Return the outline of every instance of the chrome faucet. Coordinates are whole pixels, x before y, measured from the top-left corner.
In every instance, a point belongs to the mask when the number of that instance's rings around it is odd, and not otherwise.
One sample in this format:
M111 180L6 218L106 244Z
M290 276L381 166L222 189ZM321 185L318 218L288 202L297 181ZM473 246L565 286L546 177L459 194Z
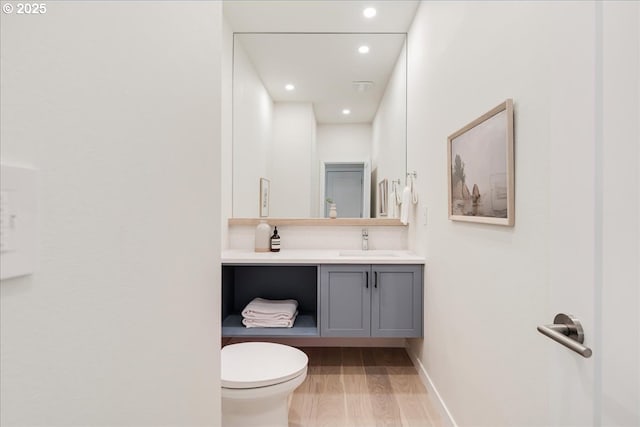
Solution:
M368 229L362 229L362 250L368 250Z

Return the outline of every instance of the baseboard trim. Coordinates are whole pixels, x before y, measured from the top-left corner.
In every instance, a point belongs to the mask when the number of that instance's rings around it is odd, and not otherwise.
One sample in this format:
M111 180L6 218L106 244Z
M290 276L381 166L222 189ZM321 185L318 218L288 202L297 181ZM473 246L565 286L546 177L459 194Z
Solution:
M443 421L443 425L449 427L458 427L458 426L444 401L429 376L423 364L411 348L407 345L406 349L407 353L412 361L418 372L420 378L427 390L429 394L435 397L434 402L438 408Z

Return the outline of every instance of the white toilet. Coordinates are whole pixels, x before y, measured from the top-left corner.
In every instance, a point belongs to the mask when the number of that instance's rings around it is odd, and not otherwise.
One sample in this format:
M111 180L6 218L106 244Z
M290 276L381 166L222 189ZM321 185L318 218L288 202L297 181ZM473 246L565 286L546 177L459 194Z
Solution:
M288 427L288 396L306 379L308 358L304 352L289 346L264 342L249 342L224 346L221 352L222 418L222 427Z

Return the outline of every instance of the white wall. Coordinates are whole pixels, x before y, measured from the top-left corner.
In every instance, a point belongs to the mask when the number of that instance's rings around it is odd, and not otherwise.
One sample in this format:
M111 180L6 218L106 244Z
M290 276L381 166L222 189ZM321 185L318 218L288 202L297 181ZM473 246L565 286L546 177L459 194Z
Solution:
M408 250L408 227L396 226L377 226L373 227L351 226L279 226L278 231L281 238L281 248L286 249L348 249L357 250L361 249L363 228L368 228L369 242L369 250ZM229 230L230 249L244 249L253 250L255 241L255 226L231 226Z
M324 169L324 163L361 163L365 163L364 206L370 206L371 157L372 137L372 125L367 123L359 123L355 124L322 124L317 126L317 143L316 164L317 170L313 184L317 187L315 203L312 207L312 213L318 217L324 217L325 198L323 196L325 184ZM364 214L365 219L370 216L370 209L366 208Z
M0 423L4 426L69 426L73 425L144 426L219 425L220 272L218 267L220 230L220 74L221 4L210 2L49 2L46 16L1 15L1 161L34 166L39 170L40 267L36 274L3 281L0 285L0 376Z
M233 203L233 118L232 110L233 102L233 31L223 14L223 24L221 54L221 76L222 82L221 101L222 105L221 124L222 129L221 148L221 166L220 170L221 180L221 245L222 249L228 248L229 244L228 227L228 218L232 217Z
M602 231L603 239L602 263L601 316L602 320L599 324L601 338L599 355L601 363L601 426L627 426L640 425L640 273L638 269L640 258L640 57L640 2L603 2L602 86L603 106L602 150L603 154L601 158L603 193Z
M413 222L409 233L411 247L428 257L425 284L425 338L410 343L457 424L498 426L561 425L638 425L640 396L638 326L638 151L640 14L637 2L572 3L422 2L409 36L409 169L418 169L421 202L413 214L414 219L428 207L427 226ZM516 226L512 229L451 222L447 220L446 136L509 96L515 99ZM584 305L580 317L585 321L586 343L594 348L594 358L577 362L560 347L545 353L534 327L550 314ZM569 139L584 152L567 149ZM576 259L586 260L584 268L575 269ZM560 377L582 380L576 383L563 383ZM598 30L599 8L602 12L602 28ZM576 209L575 200L581 200L583 209ZM597 235L602 236L602 246L598 248ZM602 203L601 218L595 205Z
M312 178L310 172L312 166L313 154L312 149L316 124L312 104L308 103L279 102L274 104L274 114L273 129L274 133L273 144L269 166L269 176L271 180L271 196L269 216L278 217L311 217L311 202L310 198Z
M324 206L324 201L320 200L319 172L320 168L318 158L318 124L315 116L315 112L312 113L312 124L311 147L310 149L311 153L310 176L310 213L312 216L314 212L319 212L320 205Z
M377 190L377 183L386 178L389 186L389 195L391 195L392 180L401 179L400 189L406 184L406 165L407 107L407 71L406 42L399 55L373 122L372 168L375 173L376 185L372 186ZM389 207L387 211L391 215L394 211ZM372 197L373 203L377 205L378 201ZM373 191L372 195L377 196L377 191ZM400 217L398 209L395 216Z
M317 157L319 162L369 162L371 157L372 137L372 128L371 124L322 124L317 126Z
M240 42L236 39L233 60L233 179L232 183L233 189L233 215L237 217L259 217L259 209L260 177L271 178L269 169L270 159L273 152L274 130L274 104L270 96Z
M550 161L550 80L554 69L563 69L567 75L581 75L584 71L569 52L561 52L549 34L563 35L568 27L574 31L572 14L560 15L556 4L549 2L422 2L409 33L408 98L408 169L417 171L420 202L411 214L410 247L428 258L425 274L425 338L410 343L457 423L462 426L503 426L550 425L546 367L549 359L534 327L546 319L549 265L549 201L551 184L548 180ZM513 98L515 103L516 224L513 228L455 222L447 220L447 136L507 98ZM569 103L561 108L565 118L576 120ZM583 35L575 35L581 43L593 43L592 33ZM587 3L564 4L565 9L593 7ZM423 225L422 214L428 207L427 226Z

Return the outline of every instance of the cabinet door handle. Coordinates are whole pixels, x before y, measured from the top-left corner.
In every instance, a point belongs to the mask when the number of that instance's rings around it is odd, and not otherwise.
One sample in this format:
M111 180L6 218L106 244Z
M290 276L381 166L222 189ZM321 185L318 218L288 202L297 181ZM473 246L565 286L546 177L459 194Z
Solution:
M377 285L378 279L378 275L377 271L375 272L374 273L374 287L377 288L378 286L377 287L378 283Z
M369 286L369 272L367 272L369 271L365 272L366 276L365 283L367 289Z

